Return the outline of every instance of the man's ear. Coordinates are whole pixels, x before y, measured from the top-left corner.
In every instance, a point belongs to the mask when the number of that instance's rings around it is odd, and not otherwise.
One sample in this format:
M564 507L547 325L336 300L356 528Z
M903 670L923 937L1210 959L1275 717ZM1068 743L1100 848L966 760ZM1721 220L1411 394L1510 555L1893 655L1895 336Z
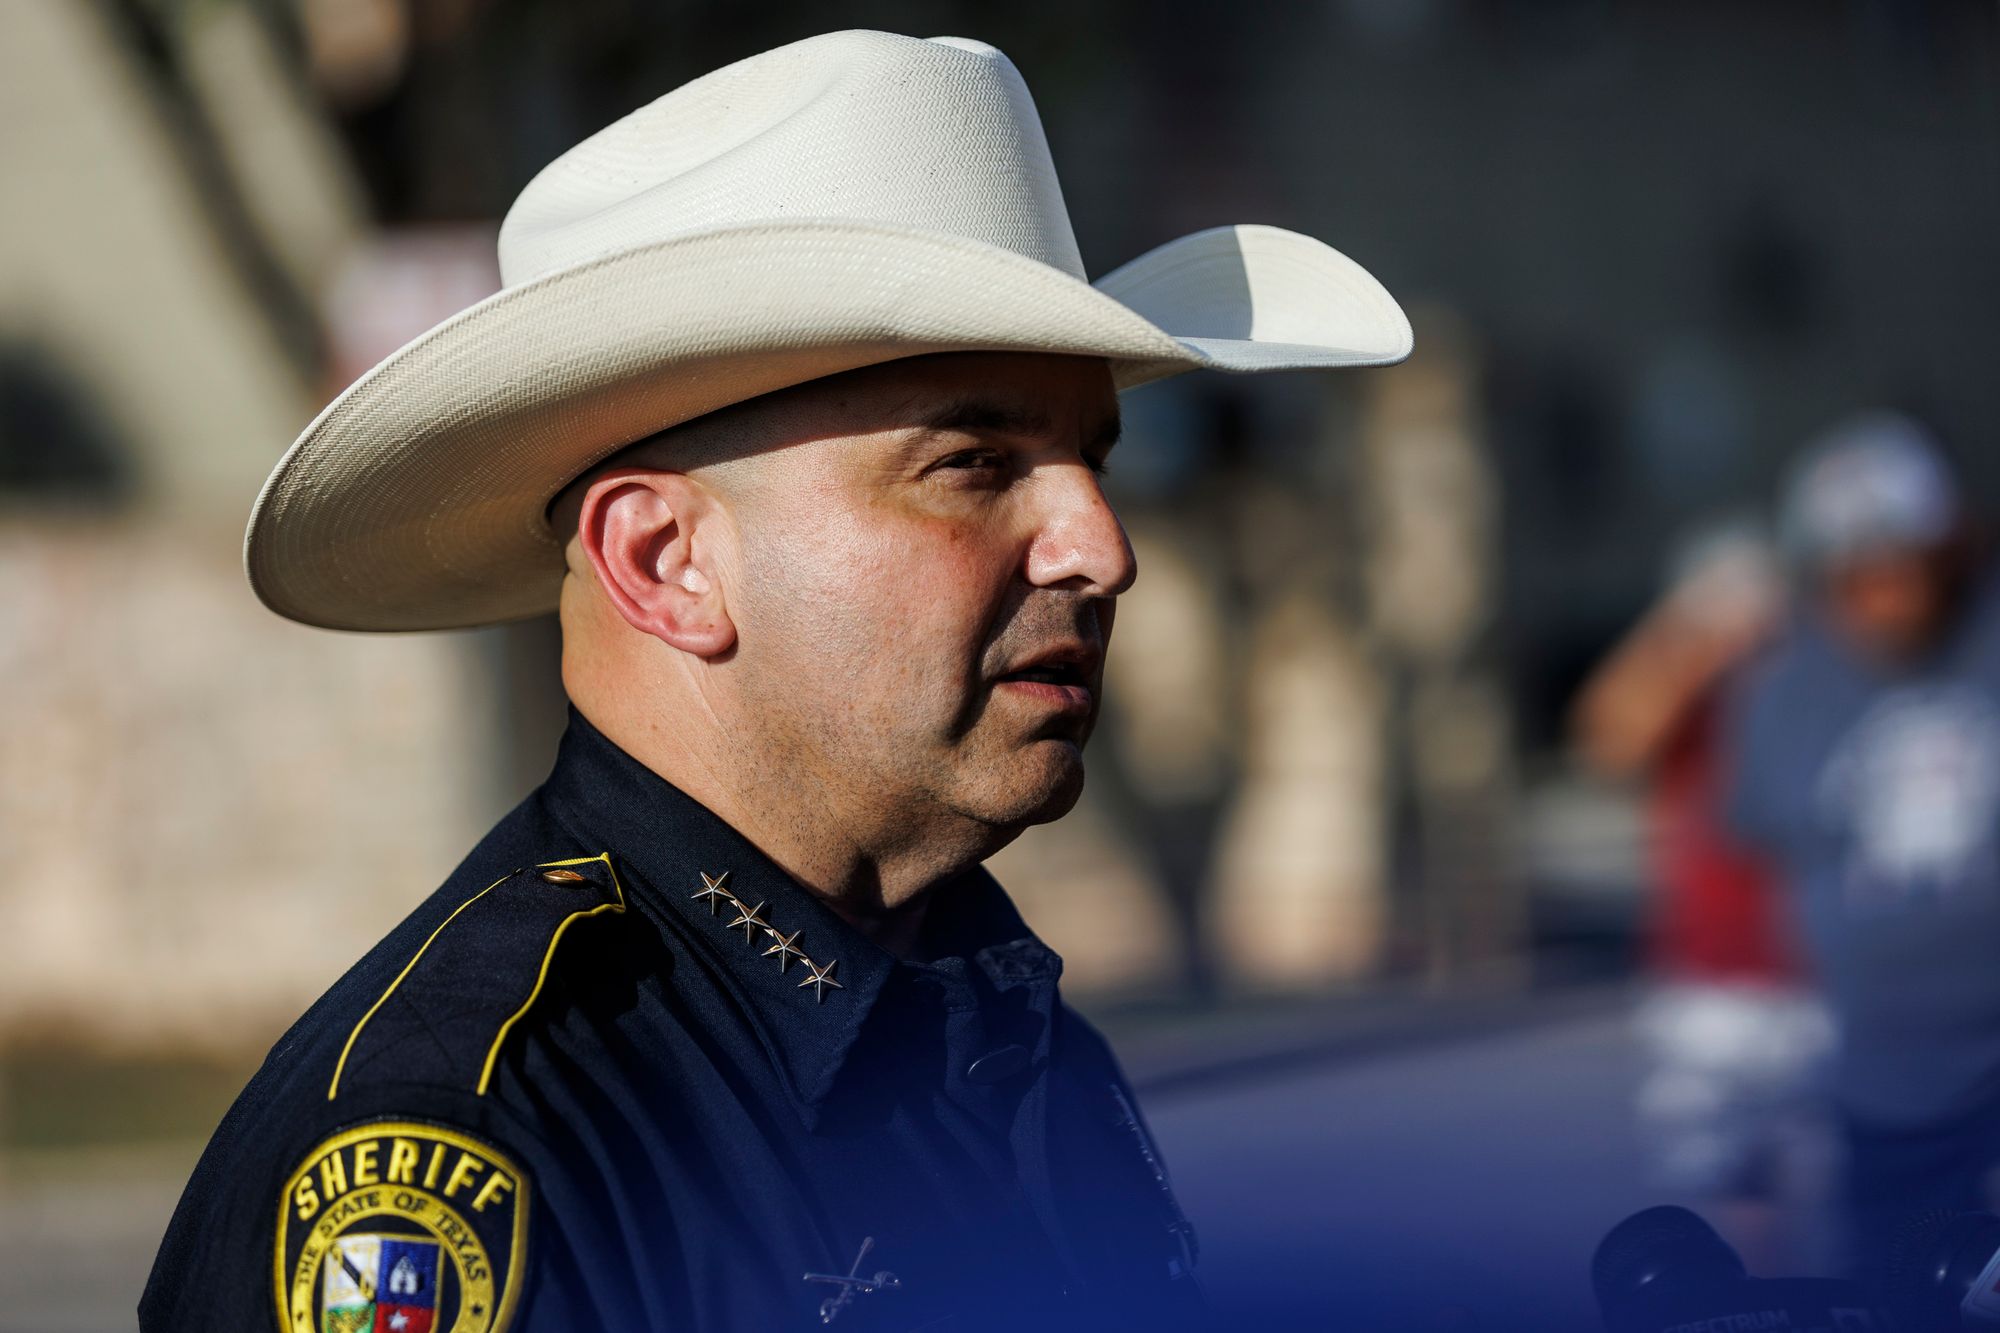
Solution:
M737 634L725 606L717 550L729 523L713 493L682 473L634 468L613 469L591 483L583 495L578 516L578 541L609 601L631 626L673 647L706 660L730 650Z

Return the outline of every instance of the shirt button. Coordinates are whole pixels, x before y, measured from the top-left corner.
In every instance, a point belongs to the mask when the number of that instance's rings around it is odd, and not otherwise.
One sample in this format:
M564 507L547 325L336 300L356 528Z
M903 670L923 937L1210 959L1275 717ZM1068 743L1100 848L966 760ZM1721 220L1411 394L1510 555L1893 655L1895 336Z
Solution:
M974 1061L966 1070L966 1077L975 1083L994 1084L1007 1080L1026 1069L1030 1061L1030 1052L1020 1045L1010 1044L996 1049Z

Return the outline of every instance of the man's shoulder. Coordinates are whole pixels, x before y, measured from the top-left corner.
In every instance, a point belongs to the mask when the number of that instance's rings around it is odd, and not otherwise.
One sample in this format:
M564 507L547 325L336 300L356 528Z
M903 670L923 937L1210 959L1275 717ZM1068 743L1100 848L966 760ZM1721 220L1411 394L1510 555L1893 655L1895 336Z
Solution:
M566 972L603 965L588 922L614 922L628 910L625 888L610 850L576 846L550 821L525 806L500 823L438 889L356 963L280 1038L216 1131L185 1193L155 1265L141 1316L146 1326L180 1327L192 1272L226 1268L295 1274L298 1294L282 1281L272 1296L290 1326L340 1255L326 1248L329 1241L407 1231L418 1260L428 1261L431 1244L476 1243L497 1283L466 1327L501 1328L510 1256L523 1240L527 1204L546 1154L532 1122L498 1085L496 1072L525 1039L538 1004Z
M332 985L276 1044L249 1090L288 1100L340 1101L369 1087L424 1085L477 1096L487 1093L499 1055L571 954L591 951L592 937L578 923L627 912L626 890L610 848L584 847L535 809L533 798L501 821L438 887Z
M555 853L502 869L491 863L451 881L332 991L316 1025L316 1046L338 1036L340 1049L325 1072L329 1100L377 1084L426 1084L479 1096L486 1096L509 1038L518 1035L558 967L576 961L562 952L567 937L570 956L590 946L577 926L593 918L622 915L629 909L624 887L610 852L557 847L543 850Z

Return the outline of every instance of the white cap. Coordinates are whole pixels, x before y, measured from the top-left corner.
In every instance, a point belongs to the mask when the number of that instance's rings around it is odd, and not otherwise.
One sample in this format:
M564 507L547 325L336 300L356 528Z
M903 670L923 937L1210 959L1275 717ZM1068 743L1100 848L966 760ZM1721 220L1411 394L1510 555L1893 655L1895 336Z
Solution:
M1790 475L1782 507L1785 543L1798 558L1815 565L1836 562L1876 551L1927 547L1946 541L1960 524L1961 508L1957 485L1932 433L1908 417L1885 411L1853 416L1819 437Z

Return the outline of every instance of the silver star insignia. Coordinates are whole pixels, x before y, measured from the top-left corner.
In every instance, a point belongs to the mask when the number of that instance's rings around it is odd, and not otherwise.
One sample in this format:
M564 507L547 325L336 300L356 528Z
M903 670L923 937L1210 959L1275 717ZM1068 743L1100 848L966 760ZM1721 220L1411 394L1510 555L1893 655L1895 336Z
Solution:
M733 896L726 890L731 873L726 871L719 877L713 879L705 872L700 872L705 888L690 896L697 901L706 899L709 903L712 916L716 914L723 900L734 902Z
M742 927L745 931L745 942L754 942L755 932L759 930L770 930L769 923L763 920L760 914L767 904L761 901L754 907L746 908L738 901L736 905L739 914L727 924L727 928Z
M799 983L797 988L814 987L817 1002L823 1003L825 989L829 987L836 989L843 989L842 984L832 978L832 974L838 963L837 958L822 966L813 962L809 957L803 959L811 974Z
M763 951L762 956L778 956L781 974L785 972L793 958L807 960L805 952L795 947L795 941L802 932L794 931L788 937L773 929L768 932L775 943Z

